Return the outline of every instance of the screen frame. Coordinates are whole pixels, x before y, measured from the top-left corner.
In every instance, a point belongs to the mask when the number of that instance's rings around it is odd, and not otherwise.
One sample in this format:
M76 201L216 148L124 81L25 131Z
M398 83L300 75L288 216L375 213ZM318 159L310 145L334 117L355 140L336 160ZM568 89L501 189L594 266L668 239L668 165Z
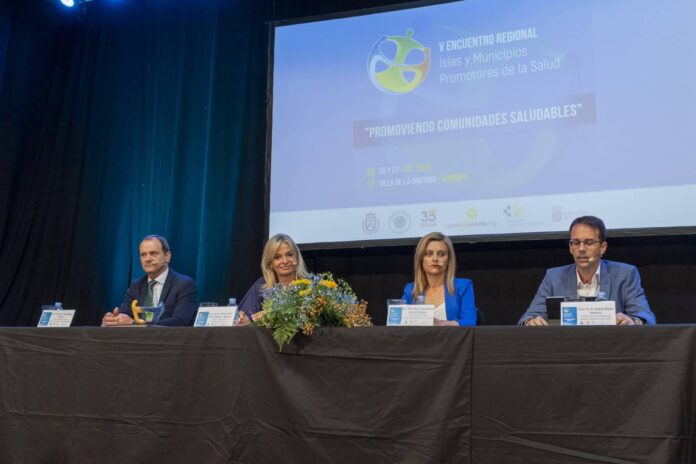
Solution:
M277 27L288 26L404 10L441 4L456 3L463 3L468 0L416 0L380 5L373 7L292 18L268 21L269 39L267 75L266 138L264 167L264 242L270 238L270 217L271 175L273 124L273 88L275 40L275 31ZM568 237L568 230L555 231L473 235L448 235L453 243L473 243L518 242L564 239ZM328 250L416 245L421 237L405 237L385 239L323 242L305 242L297 241L297 245L303 250ZM696 235L696 225L688 226L606 229L612 237L644 237L686 235Z

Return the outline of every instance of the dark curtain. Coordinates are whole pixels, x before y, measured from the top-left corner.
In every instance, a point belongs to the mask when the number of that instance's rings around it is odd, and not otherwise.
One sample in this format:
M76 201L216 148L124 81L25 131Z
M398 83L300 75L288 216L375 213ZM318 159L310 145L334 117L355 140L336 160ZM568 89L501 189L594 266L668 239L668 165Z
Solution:
M62 300L65 308L78 308L74 325L98 324L102 314L120 301L129 281L142 274L136 251L140 238L153 232L168 237L173 253L172 267L197 279L201 300L224 301L230 296L240 297L259 274L259 259L264 240L265 138L269 20L312 15L372 6L373 2L294 2L211 0L192 2L172 2L163 0L93 1L84 8L64 9L57 1L41 0L14 2L2 0L0 7L0 297L0 325L35 325L42 304Z
M233 291L241 292L257 273L258 252L262 243L265 102L268 35L266 21L268 6L260 2L156 2L92 2L84 12L61 9L56 1L4 4L0 49L7 52L0 61L0 112L2 172L0 228L0 325L35 324L42 304L62 299L66 308L78 307L75 324L98 323L102 313L120 300L129 280L142 274L136 249L141 237L152 232L168 237L173 253L172 267L197 278L201 298L222 300Z
M165 0L91 1L85 9L66 10L55 0L0 1L0 325L36 325L42 304L62 300L66 308L78 308L74 325L96 325L104 312L120 302L128 281L142 274L136 248L141 237L152 232L167 236L173 249L172 267L197 279L200 300L221 302L232 296L239 298L259 275L259 262L265 234L265 153L269 21L346 12L403 2L392 0L286 0L173 2ZM460 275L474 279L477 302L490 324L513 324L528 304L547 267L570 262L563 240L456 245ZM639 265L648 297L660 322L696 322L696 237L690 236L610 239L609 258ZM384 323L385 298L400 296L404 284L412 278L412 246L306 252L306 258L312 271L330 271L349 280L358 294L370 302L369 309L377 323Z

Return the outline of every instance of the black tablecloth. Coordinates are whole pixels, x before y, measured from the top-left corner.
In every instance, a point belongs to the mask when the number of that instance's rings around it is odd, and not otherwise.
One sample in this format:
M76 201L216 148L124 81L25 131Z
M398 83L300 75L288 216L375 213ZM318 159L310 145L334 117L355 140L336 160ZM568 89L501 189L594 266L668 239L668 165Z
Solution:
M389 463L576 463L597 462L692 463L696 455L695 326L657 327L547 328L497 327L461 328L401 328L319 329L312 338L300 337L280 354L269 333L258 328L138 328L0 329L0 462L95 462L106 463L141 462L262 463L266 462Z

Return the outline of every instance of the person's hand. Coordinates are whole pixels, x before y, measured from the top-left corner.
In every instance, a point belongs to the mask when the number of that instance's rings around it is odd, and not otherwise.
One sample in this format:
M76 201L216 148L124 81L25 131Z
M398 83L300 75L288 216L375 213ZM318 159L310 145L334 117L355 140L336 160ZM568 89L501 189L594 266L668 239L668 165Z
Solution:
M116 326L127 325L131 325L134 323L133 319L129 316L125 314L120 314L117 306L113 311L105 314L102 320L102 327Z
M118 324L118 318L119 310L116 306L112 312L108 312L103 316L101 325L102 327L119 325Z
M253 314L252 315L252 319L254 322L258 321L264 317L265 313L264 311L260 311Z
M459 325L457 321L441 320L443 319L434 318L434 326L457 326Z
M617 313L616 316L616 324L619 325L636 325L635 320L631 317L623 313Z
M547 321L543 318L539 316L533 318L531 318L524 321L523 325L526 326L547 326L549 325Z
M247 317L245 313L240 311L239 314L238 320L236 325L239 326L246 326L252 323L248 317Z

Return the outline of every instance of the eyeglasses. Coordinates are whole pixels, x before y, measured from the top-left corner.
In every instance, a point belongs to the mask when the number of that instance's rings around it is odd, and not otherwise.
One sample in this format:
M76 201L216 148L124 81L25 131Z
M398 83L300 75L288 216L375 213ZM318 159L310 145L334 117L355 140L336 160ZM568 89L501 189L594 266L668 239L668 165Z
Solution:
M583 240L573 239L574 240L569 240L569 245L574 247L578 247L582 244L584 244L586 248L587 247L592 247L596 244L600 244L601 242L600 240L588 239Z

